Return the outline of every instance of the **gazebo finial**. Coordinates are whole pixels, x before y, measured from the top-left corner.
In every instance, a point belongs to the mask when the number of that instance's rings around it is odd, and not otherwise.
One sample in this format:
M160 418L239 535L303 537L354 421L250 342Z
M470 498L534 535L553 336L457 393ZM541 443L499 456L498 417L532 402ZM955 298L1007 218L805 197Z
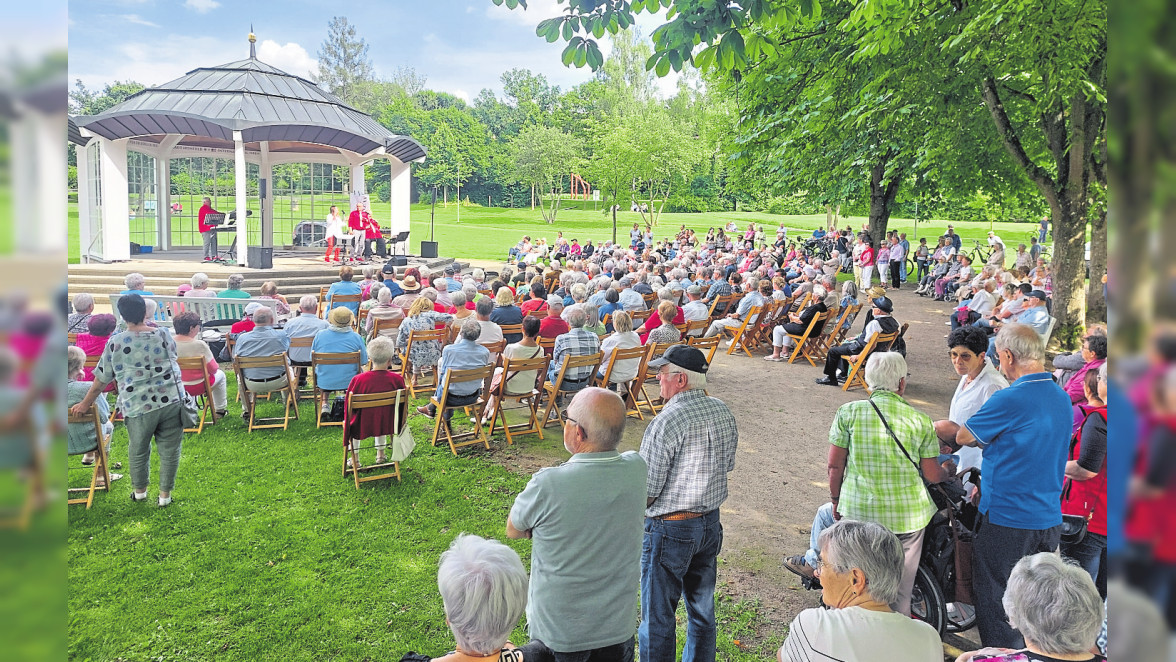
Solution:
M248 36L248 40L250 43L250 50L249 55L250 59L256 59L256 37L253 31L252 23L250 27L250 32Z

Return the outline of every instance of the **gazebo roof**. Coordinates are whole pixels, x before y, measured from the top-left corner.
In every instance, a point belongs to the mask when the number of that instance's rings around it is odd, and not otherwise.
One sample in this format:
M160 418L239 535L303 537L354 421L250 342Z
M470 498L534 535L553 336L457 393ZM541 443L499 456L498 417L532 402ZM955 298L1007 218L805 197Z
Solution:
M412 138L393 134L369 116L351 107L306 79L290 74L251 57L247 59L210 67L201 67L165 84L143 90L99 115L74 117L77 126L108 139L164 135L202 136L232 143L234 131L242 131L243 142L284 141L325 145L363 155L383 147L386 153L405 163L425 158L425 149Z

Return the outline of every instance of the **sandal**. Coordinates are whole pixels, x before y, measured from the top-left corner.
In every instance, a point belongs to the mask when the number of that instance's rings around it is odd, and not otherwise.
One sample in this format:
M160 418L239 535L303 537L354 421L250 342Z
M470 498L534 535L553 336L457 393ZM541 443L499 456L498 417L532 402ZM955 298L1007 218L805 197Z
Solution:
M98 488L106 488L106 483L103 477L100 476L96 482L95 487ZM111 482L117 481L124 476L121 474L110 472L110 478Z

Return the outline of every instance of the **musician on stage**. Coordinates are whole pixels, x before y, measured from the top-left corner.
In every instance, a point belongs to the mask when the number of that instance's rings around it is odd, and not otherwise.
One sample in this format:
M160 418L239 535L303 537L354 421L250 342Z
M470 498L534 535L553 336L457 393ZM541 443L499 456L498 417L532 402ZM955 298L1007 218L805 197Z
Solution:
M366 218L365 232L366 238L363 256L365 260L370 260L373 254L373 244L375 245L377 254L383 259L387 259L387 250L386 243L381 231L379 223L369 213Z
M220 213L212 208L210 197L204 197L198 213L198 229L202 236L204 257L202 261L209 262L214 261L217 257L217 237L216 226L205 224L206 215Z
M367 208L367 201L366 196L358 199L355 204L355 209L349 214L348 225L351 231L352 239L348 261L358 261L363 259L368 222L371 218Z

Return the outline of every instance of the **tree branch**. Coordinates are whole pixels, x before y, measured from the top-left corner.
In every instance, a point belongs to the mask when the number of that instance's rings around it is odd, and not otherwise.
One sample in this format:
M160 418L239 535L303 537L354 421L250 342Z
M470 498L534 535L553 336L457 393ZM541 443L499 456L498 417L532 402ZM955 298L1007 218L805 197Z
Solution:
M993 120L996 130L1007 150L1015 162L1038 187L1052 207L1056 207L1057 201L1056 183L1053 177L1043 168L1034 162L1027 154L1002 104L995 80L989 75L982 80L981 89L983 100Z

